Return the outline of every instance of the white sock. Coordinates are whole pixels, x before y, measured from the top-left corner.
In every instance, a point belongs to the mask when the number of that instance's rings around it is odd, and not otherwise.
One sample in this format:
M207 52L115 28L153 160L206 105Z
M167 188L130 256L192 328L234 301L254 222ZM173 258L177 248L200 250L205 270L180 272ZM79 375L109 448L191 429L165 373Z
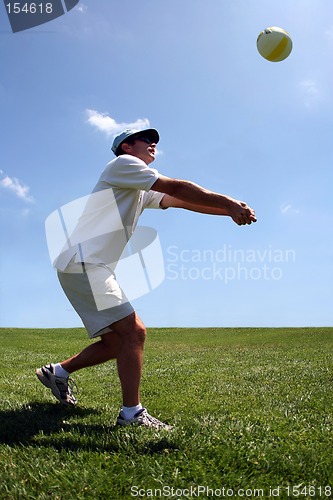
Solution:
M54 365L54 373L56 377L64 378L68 378L70 374L70 373L65 370L61 365L62 364L58 363Z
M129 420L133 418L136 413L141 409L142 409L142 405L140 402L138 405L130 407L122 406L121 411L123 413L125 420Z

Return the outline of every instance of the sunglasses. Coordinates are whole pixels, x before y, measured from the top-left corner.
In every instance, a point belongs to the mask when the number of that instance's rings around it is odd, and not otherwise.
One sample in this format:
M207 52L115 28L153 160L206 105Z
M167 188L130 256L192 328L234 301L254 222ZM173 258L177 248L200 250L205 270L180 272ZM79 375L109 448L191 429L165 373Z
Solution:
M146 144L150 144L149 145L153 143L153 141L152 141L148 138L143 136L141 137L137 137L136 140L139 140L146 143Z

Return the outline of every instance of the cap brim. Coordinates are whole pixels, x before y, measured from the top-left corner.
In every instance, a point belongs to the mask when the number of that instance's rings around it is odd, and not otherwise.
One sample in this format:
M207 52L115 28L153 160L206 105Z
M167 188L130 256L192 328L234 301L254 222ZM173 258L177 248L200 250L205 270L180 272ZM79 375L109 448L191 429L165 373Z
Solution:
M142 136L146 137L152 141L152 142L157 144L159 141L159 134L157 130L155 129L144 129L146 130L142 130L130 136L130 138L133 138ZM126 142L126 138L125 140L122 142Z

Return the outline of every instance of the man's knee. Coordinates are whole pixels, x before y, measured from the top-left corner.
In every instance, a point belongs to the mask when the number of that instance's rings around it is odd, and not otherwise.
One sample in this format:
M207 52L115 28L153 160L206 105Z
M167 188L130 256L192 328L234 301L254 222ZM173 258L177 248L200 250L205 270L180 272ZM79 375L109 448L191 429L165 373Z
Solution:
M135 323L134 327L124 334L125 342L127 337L129 343L136 345L143 345L145 341L146 335L146 329L144 325L141 321Z
M127 343L133 345L139 346L143 346L146 336L146 327L138 316L134 313L128 317L123 319L112 325L112 331L117 334L123 343Z

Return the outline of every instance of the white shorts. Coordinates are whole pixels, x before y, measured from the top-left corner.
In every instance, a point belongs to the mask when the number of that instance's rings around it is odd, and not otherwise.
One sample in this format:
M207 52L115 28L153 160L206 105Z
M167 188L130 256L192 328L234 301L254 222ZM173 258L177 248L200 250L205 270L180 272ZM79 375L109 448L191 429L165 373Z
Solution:
M104 329L111 326L113 323L122 319L134 312L133 308L117 282L114 272L104 264L75 263L73 258L66 268L64 272L58 271L58 277L61 285L68 299L80 317L87 331L89 337L92 338L102 335Z

